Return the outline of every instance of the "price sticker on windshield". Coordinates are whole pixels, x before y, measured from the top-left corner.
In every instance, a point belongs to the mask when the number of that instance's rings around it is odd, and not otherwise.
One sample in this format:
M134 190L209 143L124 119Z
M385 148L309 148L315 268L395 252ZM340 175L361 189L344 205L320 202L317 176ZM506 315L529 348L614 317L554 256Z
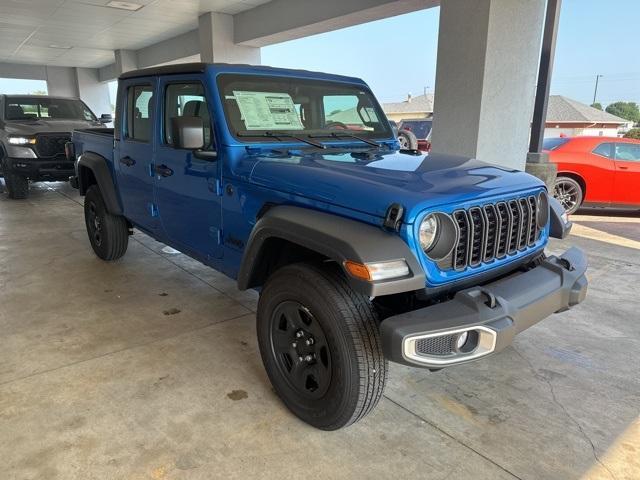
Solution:
M304 128L293 100L289 94L280 92L264 92L242 91L234 91L233 93L235 98L247 130L303 130Z

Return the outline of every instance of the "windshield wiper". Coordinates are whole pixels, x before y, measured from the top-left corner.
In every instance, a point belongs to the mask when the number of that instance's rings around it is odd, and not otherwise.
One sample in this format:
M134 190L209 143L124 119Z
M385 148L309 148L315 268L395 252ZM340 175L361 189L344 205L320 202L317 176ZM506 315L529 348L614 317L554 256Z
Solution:
M303 138L289 133L281 132L275 132L267 131L263 133L242 132L238 132L236 136L243 137L262 137L273 138L277 140L281 140L283 138L290 138L313 146L319 148L324 149L328 148L324 144Z
M310 138L353 138L375 147L381 148L383 146L377 142L365 138L351 133L340 133L334 132L330 134L325 134L309 135Z

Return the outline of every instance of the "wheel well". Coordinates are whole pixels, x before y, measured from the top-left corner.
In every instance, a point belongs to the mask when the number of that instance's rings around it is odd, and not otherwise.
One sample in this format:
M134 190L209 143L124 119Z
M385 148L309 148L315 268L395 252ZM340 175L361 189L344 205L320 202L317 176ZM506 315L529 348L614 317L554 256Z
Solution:
M574 173L568 172L558 172L556 177L567 177L572 179L576 181L580 186L582 190L583 196L583 201L585 200L587 188L586 190L586 184L583 178L579 175Z
M316 263L325 262L329 259L325 256L315 251L285 239L277 237L271 237L265 240L259 251L257 260L255 262L247 288L253 288L263 286L269 276L282 267L293 263L304 262Z
M85 166L79 166L78 172L79 186L80 195L84 195L88 189L92 185L97 184L97 180L93 171L89 168Z

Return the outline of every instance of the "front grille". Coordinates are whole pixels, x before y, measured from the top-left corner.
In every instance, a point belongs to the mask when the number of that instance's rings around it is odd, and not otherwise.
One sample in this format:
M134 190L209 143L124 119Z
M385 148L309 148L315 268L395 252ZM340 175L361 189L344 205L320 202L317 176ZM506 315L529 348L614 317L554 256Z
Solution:
M456 335L450 334L448 335L443 335L432 337L424 338L417 340L415 345L416 351L419 355L451 355L455 350Z
M457 240L451 256L447 261L447 265L438 264L442 267L462 270L521 252L534 245L540 234L540 229L537 224L538 208L538 196L531 196L478 206L474 206L468 209L453 212L452 217L458 228Z
M65 154L65 145L71 138L69 134L53 133L55 134L37 134L36 139L35 150L39 157L52 157Z

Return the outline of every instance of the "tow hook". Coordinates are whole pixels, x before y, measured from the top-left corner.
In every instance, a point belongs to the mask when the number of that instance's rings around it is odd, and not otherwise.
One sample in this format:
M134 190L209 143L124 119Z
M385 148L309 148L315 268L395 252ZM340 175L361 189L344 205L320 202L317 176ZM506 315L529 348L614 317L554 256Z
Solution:
M560 258L559 261L562 267L569 271L574 271L575 269L571 264L566 258Z
M495 309L497 305L497 301L495 295L489 291L485 289L481 288L480 291L485 297L486 298L485 305L492 309Z

